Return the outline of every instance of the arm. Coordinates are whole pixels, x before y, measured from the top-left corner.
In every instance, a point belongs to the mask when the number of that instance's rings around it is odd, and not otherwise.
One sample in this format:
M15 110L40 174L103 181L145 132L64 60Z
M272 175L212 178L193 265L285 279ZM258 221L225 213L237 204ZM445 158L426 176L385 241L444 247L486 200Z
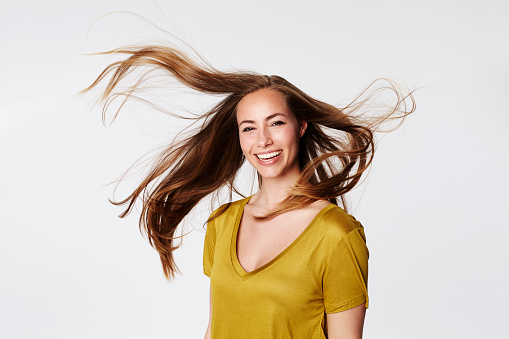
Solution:
M210 288L209 297L210 310L209 315L209 321L207 329L205 335L204 339L210 339L211 335L211 327L212 309L211 294L211 290Z
M326 313L327 331L328 339L361 339L362 337L363 327L366 309L364 303L360 305L345 311L334 313Z
M326 312L327 330L329 339L361 339L366 309L368 305L367 281L368 273L368 261L369 253L365 241L363 227L359 227L346 234L329 257L323 280L324 303Z

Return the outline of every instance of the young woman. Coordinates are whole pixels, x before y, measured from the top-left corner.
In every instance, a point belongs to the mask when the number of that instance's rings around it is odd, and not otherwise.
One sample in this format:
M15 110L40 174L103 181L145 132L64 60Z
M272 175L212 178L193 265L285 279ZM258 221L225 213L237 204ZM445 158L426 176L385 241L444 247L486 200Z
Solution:
M128 204L122 216L128 214L138 197L144 201L139 225L147 232L151 245L159 252L164 273L170 280L178 270L173 259L175 233L183 218L204 198L226 186L237 193L234 178L246 159L258 172L259 192L238 201L226 203L213 212L208 220L203 259L204 273L211 278L209 324L204 338L361 338L365 312L368 305L367 281L368 255L363 226L345 211L344 195L355 187L370 164L374 150L373 134L383 121L402 118L415 110L412 94L398 89L392 81L385 80L397 97L395 105L384 115L371 120L355 115L369 100L357 100L341 109L312 98L281 77L242 72L221 72L208 65L200 65L176 48L156 46L116 49L108 53L129 55L126 59L109 65L88 89L109 78L103 97L106 107L117 95L113 92L131 71L142 66L149 66L148 74L154 69L160 69L192 89L204 93L225 96L214 108L203 114L203 126L193 135L168 146L140 186L128 198L116 204ZM128 98L140 86L138 82L122 94ZM406 99L410 100L412 106L406 107Z

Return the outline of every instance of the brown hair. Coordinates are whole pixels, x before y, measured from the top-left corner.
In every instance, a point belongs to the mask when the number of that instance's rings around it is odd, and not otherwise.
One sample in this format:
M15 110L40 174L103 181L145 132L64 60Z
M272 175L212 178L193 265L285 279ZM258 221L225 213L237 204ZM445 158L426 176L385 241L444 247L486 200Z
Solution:
M227 95L218 104L203 115L204 123L197 133L170 145L162 152L151 171L133 193L123 200L113 203L117 205L128 205L120 217L124 217L130 212L139 197L143 202L140 220L140 229L146 232L151 245L159 252L165 276L170 279L179 271L174 261L173 251L180 246L174 243L176 229L183 219L203 198L225 186L238 193L234 185L235 176L245 160L240 147L236 117L236 106L244 96L262 88L270 88L281 92L298 121L307 121L307 130L300 140L299 160L302 171L299 179L285 200L267 215L258 217L259 220L269 219L288 211L298 209L319 199L326 199L346 208L344 196L357 185L363 174L371 164L375 148L373 133L386 121L402 118L416 110L412 92L400 90L392 80L381 79L389 85L372 91L367 97L368 89L378 81L372 83L350 104L341 109L312 98L280 76L267 76L252 72L222 72L205 63L201 65L176 48L159 46L128 47L101 53L127 55L126 59L110 64L85 91L89 90L110 77L101 99L104 103L103 115L110 102L122 94L127 101L140 84L139 81L125 91L114 93L119 84L132 70L142 66L166 71L183 84L201 93ZM396 94L397 100L385 113L377 118L367 119L357 113L368 106L373 95L387 88ZM229 204L225 204L213 217L216 217L225 211ZM407 108L407 98L412 104Z

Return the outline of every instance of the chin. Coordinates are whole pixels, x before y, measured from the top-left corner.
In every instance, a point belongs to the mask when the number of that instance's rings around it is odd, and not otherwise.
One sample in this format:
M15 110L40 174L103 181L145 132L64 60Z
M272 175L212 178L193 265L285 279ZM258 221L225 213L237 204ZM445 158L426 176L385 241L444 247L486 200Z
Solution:
M258 172L263 179L271 179L280 177L280 175L276 174L267 174Z
M292 169L287 166L281 166L282 164L270 166L261 166L257 164L256 165L258 166L255 166L251 163L258 173L262 178L269 179L282 178L286 176L291 170Z
M282 177L280 178L284 177L285 173L281 171L275 170L259 169L257 169L258 172L262 178L269 179L277 178Z

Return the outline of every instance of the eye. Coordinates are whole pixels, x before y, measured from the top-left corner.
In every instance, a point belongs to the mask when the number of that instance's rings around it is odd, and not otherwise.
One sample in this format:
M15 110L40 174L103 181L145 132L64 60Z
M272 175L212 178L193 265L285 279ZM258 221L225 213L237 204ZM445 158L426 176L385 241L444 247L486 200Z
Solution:
M286 123L282 121L277 121L273 123L272 126L276 126L283 125Z
M250 131L254 129L253 127L246 127L242 129L242 132L246 132Z

